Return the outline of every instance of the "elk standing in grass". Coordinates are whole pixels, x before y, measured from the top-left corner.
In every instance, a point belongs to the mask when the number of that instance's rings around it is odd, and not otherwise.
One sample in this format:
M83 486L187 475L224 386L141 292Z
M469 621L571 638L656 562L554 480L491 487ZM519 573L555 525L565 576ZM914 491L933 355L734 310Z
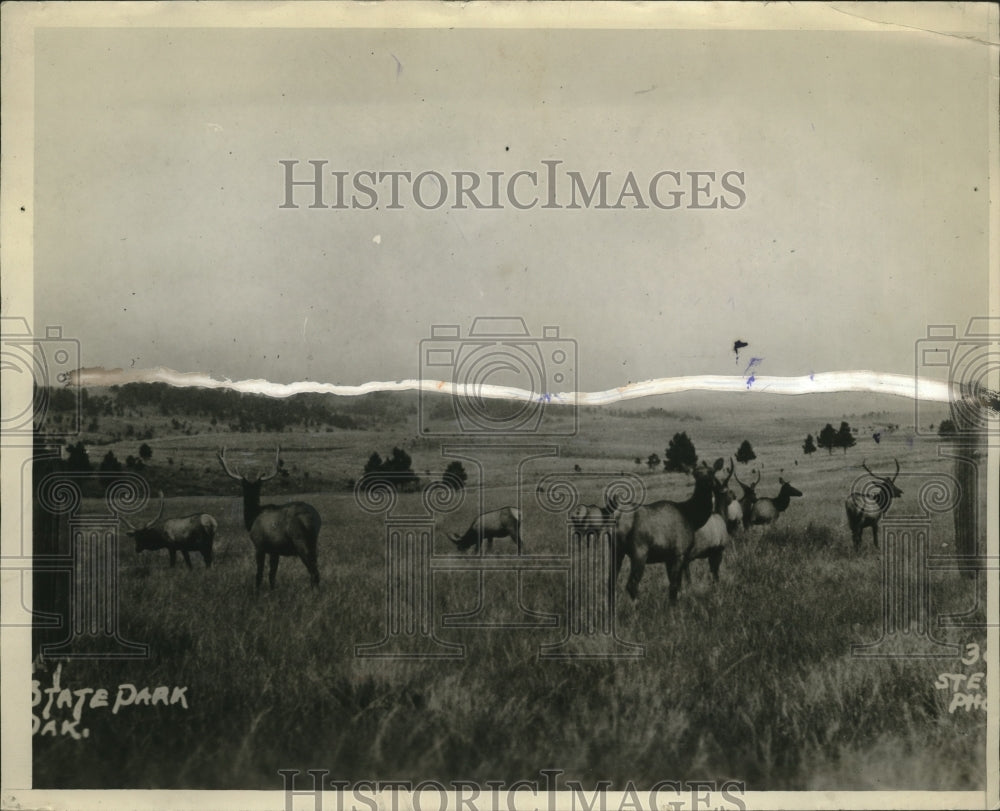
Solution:
M161 527L154 526L162 514L164 503L164 494L160 491L160 503L157 515L153 520L140 527L135 526L122 516L129 529L126 535L135 539L136 554L146 550L157 550L165 548L169 551L170 567L175 565L177 552L180 551L189 569L193 568L188 552L196 551L201 554L207 568L211 567L213 556L213 544L217 526L216 520L210 514L195 514L165 521Z
M315 508L305 502L294 502L278 505L260 505L261 484L277 476L279 468L280 446L276 453L274 468L267 476L259 475L252 479L248 479L237 472L232 471L225 458L225 447L219 451L218 458L226 474L240 483L243 492L244 512L244 522L256 551L256 587L259 591L262 580L265 555L269 557L269 584L273 589L280 556L298 556L308 570L313 588L318 586L317 543L322 521Z
M792 497L800 497L804 494L780 477L781 488L778 495L772 499L768 497L757 499L753 504L751 511L750 524L755 526L760 525L768 525L774 523L777 519L788 507Z
M901 468L895 459L896 471L892 478L877 476L868 467L865 460L862 465L867 473L878 482L872 487L866 487L863 493L851 492L845 501L845 508L855 548L860 548L862 541L862 531L870 526L875 547L879 546L878 526L880 521L890 507L894 498L903 496L903 492L896 486L895 482Z
M492 552L494 538L509 537L516 543L518 554L522 552L522 539L520 533L520 512L515 508L506 506L494 511L484 513L475 519L464 534L449 533L449 538L459 549L464 551L474 546L479 552L482 540L487 541L487 551Z
M734 470L731 458L731 466L725 478L721 481L713 475L714 501L714 511L704 525L695 532L692 550L688 557L689 562L698 559L707 558L714 581L718 582L723 554L731 534L739 524L739 519L734 523L730 516L730 508L734 506L741 509L735 499L735 494L729 489L728 484ZM685 579L690 583L689 565L684 568Z
M615 553L615 564L611 572L613 588L625 556L629 556L631 566L627 590L634 601L637 597L639 585L647 563L664 563L669 581L669 598L672 603L676 601L685 567L689 561L694 544L695 533L707 522L713 511L714 472L723 467L723 459L718 459L712 468L703 462L694 468L695 486L692 496L684 502L661 501L637 507L632 511L616 511L617 527Z
M750 526L753 507L757 500L756 487L759 483L760 479L760 470L755 470L756 477L753 483L748 485L744 483L734 474L735 479L742 489L743 493L731 510L731 515L727 516L727 519L737 522L741 521L745 531Z
M579 533L580 537L588 541L599 535L603 528L607 527L613 520L615 511L617 507L617 500L613 497L606 499L606 506L602 507L595 505L579 505L569 512L569 520L575 532Z

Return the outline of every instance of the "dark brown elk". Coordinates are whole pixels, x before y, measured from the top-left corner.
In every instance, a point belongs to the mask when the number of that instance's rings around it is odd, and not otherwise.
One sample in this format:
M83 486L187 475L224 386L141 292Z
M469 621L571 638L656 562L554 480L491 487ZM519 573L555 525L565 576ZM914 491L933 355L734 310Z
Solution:
M160 503L157 515L153 520L140 527L136 527L123 516L122 519L130 529L125 535L134 538L136 554L148 550L154 551L165 548L169 551L170 567L175 565L177 552L180 551L189 569L193 567L188 553L196 551L200 553L207 568L211 566L213 558L213 544L217 526L216 520L210 514L196 514L164 521L161 527L154 526L162 514L164 503L163 492L159 491Z
M870 527L875 548L879 546L879 537L878 530L880 521L890 507L894 498L903 496L903 492L896 486L895 481L900 471L899 461L894 459L896 471L892 478L878 476L868 468L865 460L862 465L867 473L875 479L876 483L865 488L863 492L851 492L845 501L845 508L855 548L860 548L862 541L862 531Z
M615 550L615 564L612 568L612 589L625 556L629 557L631 566L627 590L633 600L637 599L639 586L647 564L664 563L667 572L670 602L676 602L684 570L688 563L694 546L695 533L708 521L713 512L715 472L723 467L723 459L718 459L713 468L702 462L694 470L695 485L693 495L684 502L660 501L638 507L631 511L619 509L616 513L617 528Z
M296 556L302 561L309 573L312 586L317 588L319 581L317 558L317 543L322 521L317 510L306 502L293 502L277 505L260 505L261 484L277 476L280 446L276 453L273 471L266 475L257 475L252 480L231 469L225 458L225 447L219 451L218 458L226 474L240 483L242 489L244 522L256 552L256 573L255 586L259 590L262 580L265 555L269 558L269 584L273 589L280 556Z
M569 512L569 519L574 531L579 534L581 539L589 540L599 535L603 528L608 527L613 522L617 504L616 498L612 497L606 500L606 504L603 508L596 505L579 505Z
M732 460L731 465L725 478L720 481L717 477L713 477L714 499L713 513L702 527L695 532L694 544L689 557L689 563L694 560L707 558L714 582L719 581L719 572L724 552L731 534L739 525L739 519L733 522L730 515L730 510L734 505L740 509L734 493L728 487L729 480L734 471ZM689 565L684 570L685 579L690 583Z
M771 524L789 507L791 497L801 497L803 494L784 479L779 477L781 488L777 496L773 498L768 497L757 499L753 504L751 511L750 524L755 526Z
M510 537L516 544L519 555L522 550L522 538L520 532L521 517L519 510L506 506L494 511L484 513L475 519L464 534L449 533L449 539L461 550L466 550L474 546L478 552L484 539L487 543L487 551L492 551L494 538Z
M742 521L743 529L748 529L750 525L753 506L757 500L756 487L759 483L760 479L760 470L755 470L756 477L753 483L749 484L745 484L734 474L735 479L742 489L742 496L738 498L737 502L739 509L739 513L734 508L729 518L734 521Z

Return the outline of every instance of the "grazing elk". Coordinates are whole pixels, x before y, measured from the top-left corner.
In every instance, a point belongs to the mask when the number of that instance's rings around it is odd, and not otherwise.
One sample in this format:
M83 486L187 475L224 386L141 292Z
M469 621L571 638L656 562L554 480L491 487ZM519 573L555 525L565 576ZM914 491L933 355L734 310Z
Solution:
M750 525L769 525L776 521L780 514L788 508L791 497L800 497L804 494L779 476L781 488L777 496L773 498L761 498L755 501L752 506L750 520Z
M606 499L606 506L602 507L595 505L579 505L569 512L569 520L575 532L579 533L581 539L589 540L599 535L603 528L607 527L613 519L617 506L617 500L613 497Z
M734 474L734 477L742 489L743 493L738 499L736 503L739 509L733 508L730 518L734 521L742 521L744 530L748 529L750 525L753 506L757 500L756 488L760 481L760 470L755 470L756 477L754 482L748 485L744 483Z
M713 512L715 472L723 467L723 461L720 457L712 468L703 462L694 469L695 487L692 496L684 502L661 501L637 507L632 511L616 510L617 529L615 551L615 564L612 568L610 587L613 589L625 555L629 557L631 566L627 590L634 601L638 595L638 587L648 563L664 563L669 581L669 598L672 603L676 601L684 571L694 546L695 533L708 521Z
M845 508L855 548L860 548L862 541L862 531L870 526L875 547L879 547L879 537L878 532L879 522L890 507L894 498L903 496L903 492L896 486L895 481L899 474L900 468L898 461L894 459L896 467L896 471L892 478L877 476L868 468L865 460L862 465L867 473L878 482L873 487L867 488L862 493L851 492L845 501Z
M734 471L733 463L731 458L731 466L725 478L720 481L716 476L713 481L714 494L714 511L705 524L695 532L693 546L683 573L686 580L690 584L689 562L707 557L714 581L718 583L720 569L724 551L731 534L739 524L739 517L734 523L731 519L730 509L734 506L741 510L733 492L728 487L729 480Z
M225 458L225 447L218 452L218 458L227 475L240 483L242 489L245 524L256 552L256 589L261 586L265 556L269 556L269 585L274 589L276 573L281 556L298 556L309 572L312 586L317 588L319 581L317 558L317 543L321 525L321 519L316 509L309 504L302 502L293 502L277 505L260 505L261 485L278 474L279 447L276 453L274 468L268 475L258 475L250 480L230 468Z
M175 567L176 555L179 550L189 569L193 568L189 555L190 552L199 551L207 568L211 567L213 556L213 544L217 526L216 520L210 514L194 514L180 518L165 520L160 528L154 526L162 514L164 503L164 494L160 491L160 503L157 516L142 527L136 527L123 517L122 518L129 528L126 535L135 539L136 554L146 550L154 551L165 548L169 551L170 566Z
M449 533L448 538L461 550L466 550L474 546L479 552L482 540L487 541L487 551L492 552L494 538L510 537L516 544L519 555L522 550L522 540L520 532L521 514L516 508L506 506L494 511L485 513L476 518L464 534Z

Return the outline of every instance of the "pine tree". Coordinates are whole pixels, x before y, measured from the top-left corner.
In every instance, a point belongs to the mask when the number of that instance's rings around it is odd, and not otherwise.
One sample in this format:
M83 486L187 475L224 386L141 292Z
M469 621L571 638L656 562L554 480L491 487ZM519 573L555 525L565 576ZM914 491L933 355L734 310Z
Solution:
M837 445L837 431L828 423L819 433L817 443L819 448L827 449L830 454Z
M745 464L757 458L756 454L753 449L751 443L745 439L739 447L735 456L735 460Z
M664 468L669 471L686 471L692 469L696 466L698 459L695 447L685 432L679 432L671 439L665 453Z
M845 454L847 449L854 446L856 442L849 425L846 421L842 421L840 428L836 435L836 446L842 448Z

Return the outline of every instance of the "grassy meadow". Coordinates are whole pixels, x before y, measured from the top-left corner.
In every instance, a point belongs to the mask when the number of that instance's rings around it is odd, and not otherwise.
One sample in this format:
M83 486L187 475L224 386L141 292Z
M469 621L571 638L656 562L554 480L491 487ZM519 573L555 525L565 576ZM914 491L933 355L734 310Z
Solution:
M219 521L214 565L209 571L193 552L194 571L168 567L166 551L137 555L126 538L121 545L118 588L122 636L151 646L148 660L63 662L63 686L107 688L113 701L118 684L185 686L188 705L84 709L87 740L34 736L35 787L280 789L279 769L327 769L337 779L529 780L548 767L590 786L600 780L649 786L660 780L742 779L750 790L971 789L985 786L985 711L949 710L950 691L934 687L939 672L975 672L956 659L852 658L851 645L878 640L882 625L880 560L867 534L860 552L851 543L842 504L865 459L874 471L891 474L898 458L903 495L892 514L915 514L920 473L950 470L933 437L915 435L908 404L893 412L859 397L854 415L831 399L829 411L776 397L751 408L694 398L677 410L582 411L578 435L558 444L558 455L524 463L520 484L510 472L481 493L487 508L520 503L526 554L565 554L568 540L563 516L543 511L536 498L536 481L550 472L578 478L585 502L600 500L602 476L635 473L652 499L688 497L691 477L647 468L644 460L684 430L702 458L728 457L748 438L759 458L736 469L744 482L759 467L761 496L776 495L780 474L803 492L774 526L732 538L715 585L704 561L696 562L675 606L669 605L664 567L649 565L634 604L618 581L617 636L646 648L641 659L540 660L538 646L562 639L564 626L491 630L442 627L441 617L474 609L479 591L476 573L439 573L434 576L434 621L437 638L466 646L464 658L404 661L355 657L355 646L383 638L386 620L385 528L382 517L360 511L346 481L359 476L369 453L404 446L423 480L438 479L446 464L440 442L418 437L415 416L377 429L235 433L205 424L189 435L156 430L145 476L166 494L165 518L207 511ZM253 592L253 551L243 524L239 486L220 471L214 450L226 444L232 462L249 472L269 467L278 441L288 474L264 485L264 501L309 500L324 518L319 543L320 590L310 591L306 570L297 559L282 558L274 591ZM564 618L567 575L555 570L522 574L524 607ZM931 574L931 602L934 613L961 613L975 606L974 582L953 571ZM800 448L806 434L843 419L859 428L856 448L805 455ZM470 464L464 506L436 522L435 553L453 552L444 532L464 530L478 510L478 473ZM498 618L515 607L513 575L496 574L487 613ZM932 550L946 555L954 543L950 515L933 518ZM984 629L936 629L940 639L986 646ZM90 450L96 460L109 448L121 459L139 443L124 439ZM399 511L419 512L419 493L400 494ZM502 468L514 471L521 456L511 447ZM83 512L102 513L103 501L88 498ZM35 675L44 689L51 680L51 671ZM501 538L494 554L514 551Z

